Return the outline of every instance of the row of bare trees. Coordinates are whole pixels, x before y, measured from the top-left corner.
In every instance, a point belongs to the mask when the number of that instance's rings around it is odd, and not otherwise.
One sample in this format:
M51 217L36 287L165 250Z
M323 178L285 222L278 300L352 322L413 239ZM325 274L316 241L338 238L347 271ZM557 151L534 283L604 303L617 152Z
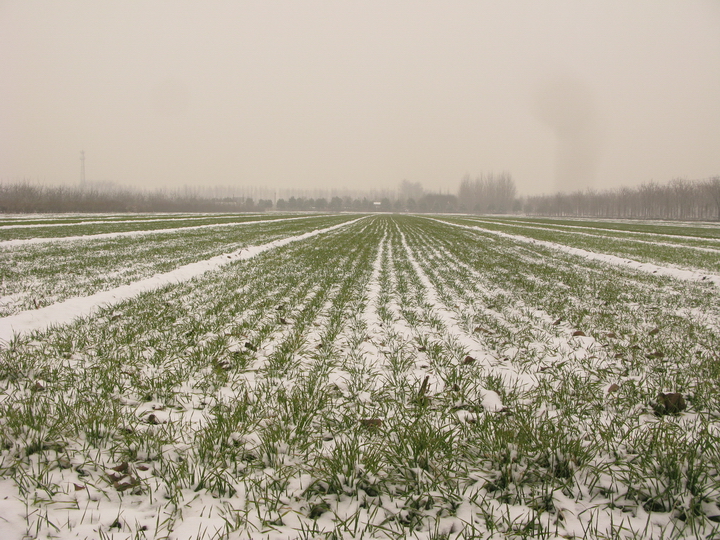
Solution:
M149 193L120 188L101 189L61 186L52 186L36 185L25 182L19 182L10 184L0 184L0 213L121 212L212 212L261 211L272 205L271 201L259 201L255 203L252 199L236 198L210 199L187 194L158 191Z
M461 181L458 194L459 204L462 210L466 212L483 214L488 213L507 213L519 209L516 199L516 186L510 174L505 171L497 175L491 172L480 175L472 180L468 174Z
M590 190L565 194L543 195L528 197L524 200L523 209L526 214L532 215L613 218L687 220L720 220L720 175L708 179L696 180L674 179L666 184L659 184L651 181L634 188L625 187L612 190L596 191Z
M0 213L93 212L227 212L276 210L419 212L423 213L462 212L485 214L523 212L529 215L610 218L688 220L720 220L720 176L699 180L675 179L666 184L648 182L638 187L599 191L592 190L517 198L515 185L509 173L488 173L472 179L468 176L462 179L457 195L424 192L422 186L405 181L401 187L399 198L377 199L344 197L307 199L303 197L278 200L276 205L269 199L255 202L252 198L238 197L210 198L187 192L145 192L124 188L104 189L39 185L23 182L0 184Z

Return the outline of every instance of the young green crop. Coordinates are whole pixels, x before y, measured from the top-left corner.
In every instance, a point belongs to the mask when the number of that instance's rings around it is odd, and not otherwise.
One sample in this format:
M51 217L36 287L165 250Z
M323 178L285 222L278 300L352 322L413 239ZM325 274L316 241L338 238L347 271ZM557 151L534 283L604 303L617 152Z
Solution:
M113 238L87 239L51 244L30 244L4 248L0 247L0 316L7 316L21 311L40 308L71 297L87 295L110 289L212 257L232 252L247 246L264 244L275 240L334 225L350 218L346 216L308 217L301 219L293 218L289 221L280 220L276 223L249 224L238 227L229 227L194 230L178 230L171 233L134 237L130 236Z
M682 282L583 259L563 252L419 217L380 215L228 265L187 282L168 285L66 326L18 338L0 353L0 488L25 505L23 531L27 536L161 538L170 536L208 538L552 538L563 537L692 538L717 536L720 495L718 439L718 301L714 285ZM682 392L687 408L669 415L657 404L660 392Z

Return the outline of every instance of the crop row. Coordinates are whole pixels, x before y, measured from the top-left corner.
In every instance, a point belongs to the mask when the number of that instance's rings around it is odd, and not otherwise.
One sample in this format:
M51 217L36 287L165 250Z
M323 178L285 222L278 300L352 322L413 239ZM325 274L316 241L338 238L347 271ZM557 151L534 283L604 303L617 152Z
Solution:
M109 219L85 218L35 221L15 219L0 221L0 241L23 240L38 238L57 238L117 233L125 233L158 230L172 228L230 225L234 223L240 223L281 219L288 217L280 214L266 215L236 214L218 215L190 216L182 216L172 215L147 218L139 218L133 215L122 218Z
M5 214L0 220L0 226L4 227L9 225L13 226L25 224L29 226L52 224L58 225L99 222L120 222L137 221L142 222L166 220L203 220L209 218L238 217L238 212L218 213L180 213L91 213L93 214L81 213L13 214ZM264 214L243 213L244 216L255 216Z
M587 250L597 253L608 254L637 261L681 268L698 270L720 274L720 240L713 238L674 238L659 234L655 236L650 234L636 235L616 234L611 231L572 230L556 227L548 227L541 224L521 224L512 220L489 220L473 218L455 218L447 220L457 223L481 228L488 232L497 231L501 233L520 236L541 241L547 241L565 246Z
M281 238L329 226L350 219L346 216L326 216L287 220L279 220L275 223L192 230L179 229L172 233L137 237L131 236L103 239L92 239L36 245L30 244L0 250L0 317L30 309L36 309L75 296L83 296L129 283L194 262L237 250L247 246L262 244Z
M496 217L490 217L484 216L482 220L532 225L540 225L549 229L575 229L594 234L607 234L615 236L647 236L683 239L691 239L720 240L720 229L716 223L706 222L651 221L645 220L603 220L558 218Z

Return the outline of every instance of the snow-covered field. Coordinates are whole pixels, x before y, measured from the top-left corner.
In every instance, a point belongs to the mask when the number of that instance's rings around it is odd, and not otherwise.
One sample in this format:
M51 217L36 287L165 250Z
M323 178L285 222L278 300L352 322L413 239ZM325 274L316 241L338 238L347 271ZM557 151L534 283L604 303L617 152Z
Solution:
M454 216L286 216L240 224L238 217L140 216L2 219L0 317L0 528L7 538L234 538L720 538L720 229L712 225L495 219Z
M45 227L15 231L6 231L31 236L0 241L0 259L3 263L0 278L0 317L55 304L67 299L105 291L175 269L179 266L205 260L309 230L342 222L344 218L336 216L287 216L261 220L235 217L231 223L223 215L214 222L198 225L186 220L182 224L170 219L164 226L155 220L145 220L145 228L152 224L155 228L92 233L92 229L84 229L81 236L41 236L48 231ZM57 235L68 230L50 229ZM137 226L138 221L127 221Z

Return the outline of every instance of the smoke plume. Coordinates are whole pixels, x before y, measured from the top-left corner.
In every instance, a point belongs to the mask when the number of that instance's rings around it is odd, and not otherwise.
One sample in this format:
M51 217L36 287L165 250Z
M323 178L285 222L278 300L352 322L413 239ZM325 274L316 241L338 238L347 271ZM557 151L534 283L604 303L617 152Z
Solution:
M555 173L556 189L560 191L572 191L581 190L594 186L598 156L598 136L597 117L592 93L582 82L570 77L557 77L540 87L535 96L535 111L537 116L553 133L556 140Z

